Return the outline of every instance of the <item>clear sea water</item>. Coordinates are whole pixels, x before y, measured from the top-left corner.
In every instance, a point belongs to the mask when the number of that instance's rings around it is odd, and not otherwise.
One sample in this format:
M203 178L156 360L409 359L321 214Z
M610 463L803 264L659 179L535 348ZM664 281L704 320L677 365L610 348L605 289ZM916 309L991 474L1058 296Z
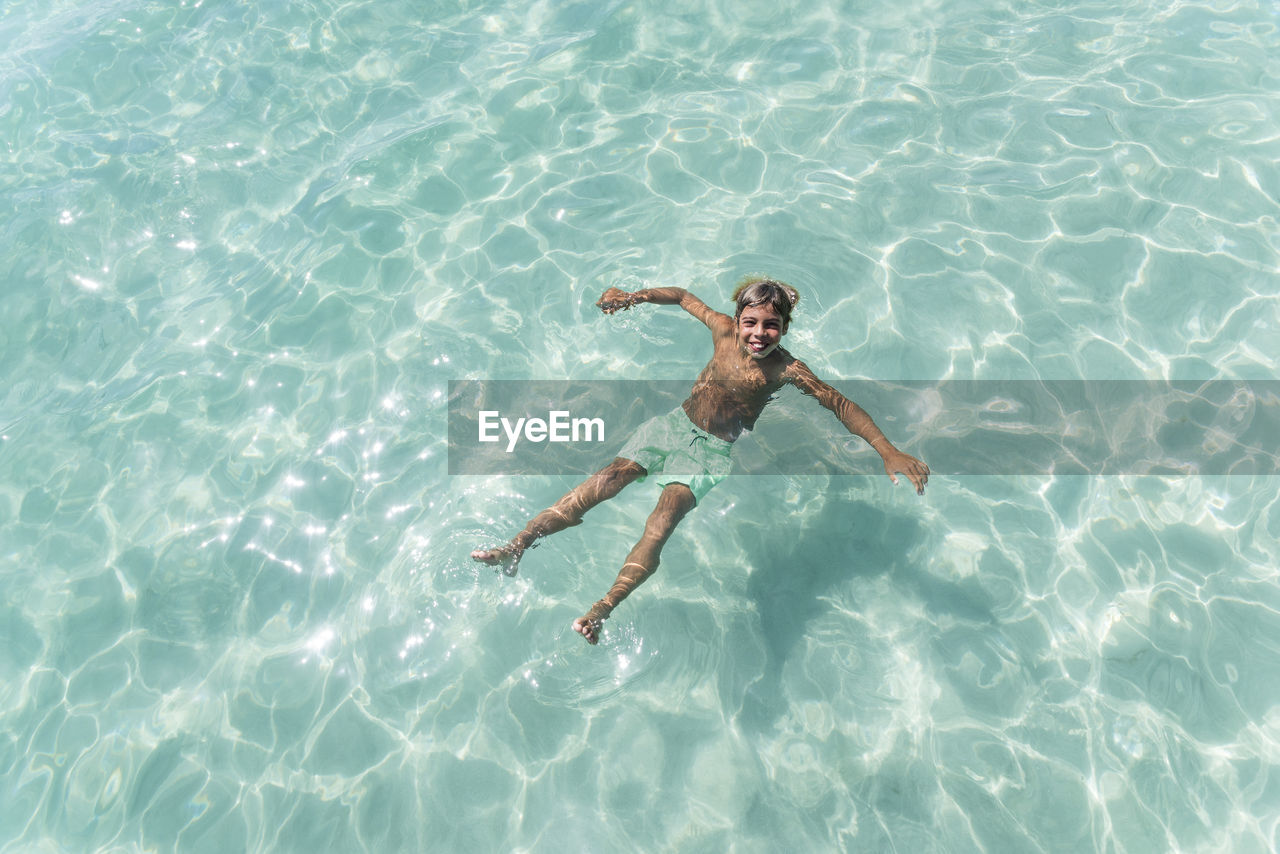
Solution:
M825 378L917 379L1270 379L1280 358L1277 268L1280 183L1280 14L1271 2L722 2L304 2L5 0L0 7L0 590L0 852L466 851L1269 852L1280 846L1280 516L1275 477L935 477L923 499L878 477L737 477L716 488L670 540L660 572L619 610L596 649L573 634L569 622L605 591L655 498L638 485L527 556L515 580L468 561L471 547L501 541L573 483L566 477L449 477L443 401L449 379L690 379L710 352L703 328L677 310L650 307L605 319L591 305L606 286L684 285L723 309L736 277L759 270L790 281L804 294L787 345ZM798 396L779 403L816 429L839 425ZM908 451L931 424L881 423Z

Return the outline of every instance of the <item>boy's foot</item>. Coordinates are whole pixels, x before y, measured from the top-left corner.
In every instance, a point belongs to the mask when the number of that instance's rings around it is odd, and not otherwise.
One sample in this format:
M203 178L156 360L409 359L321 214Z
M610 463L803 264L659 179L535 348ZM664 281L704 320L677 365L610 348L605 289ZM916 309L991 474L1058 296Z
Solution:
M583 636L590 644L595 645L599 641L603 620L608 618L614 608L602 600L594 604L592 608L583 616L577 619L573 623L574 630Z
M602 621L586 615L577 619L573 623L573 627L575 631L583 635L589 644L596 645L599 640L599 636L602 626Z
M518 571L518 564L523 551L509 545L490 549L477 549L470 554L473 559L499 569L507 576L515 576Z

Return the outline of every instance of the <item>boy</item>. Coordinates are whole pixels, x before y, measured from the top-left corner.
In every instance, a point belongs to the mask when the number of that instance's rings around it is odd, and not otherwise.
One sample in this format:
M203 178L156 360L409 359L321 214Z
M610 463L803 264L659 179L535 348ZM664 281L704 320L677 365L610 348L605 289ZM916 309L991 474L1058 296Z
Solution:
M786 333L798 293L787 284L764 278L748 278L734 291L735 317L719 313L683 288L673 287L626 292L610 287L596 304L607 315L643 302L681 306L711 330L714 352L682 406L669 414L644 423L616 459L538 515L504 547L474 550L471 557L515 575L520 557L537 539L581 523L583 514L602 501L613 497L628 484L654 473L663 489L641 538L629 554L609 593L572 625L591 645L598 642L602 625L617 605L657 569L661 549L679 522L731 468L729 450L742 431L751 429L774 392L789 382L833 412L850 432L861 437L880 453L887 474L895 485L903 473L923 496L930 469L923 462L896 449L860 407L823 382L778 344Z

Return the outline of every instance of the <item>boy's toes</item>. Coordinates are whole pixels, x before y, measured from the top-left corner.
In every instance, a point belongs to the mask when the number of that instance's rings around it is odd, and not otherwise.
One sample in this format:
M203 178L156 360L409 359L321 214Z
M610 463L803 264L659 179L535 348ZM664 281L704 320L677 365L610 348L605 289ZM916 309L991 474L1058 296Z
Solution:
M598 644L601 622L584 616L579 618L574 621L573 626L574 630L582 635L586 639L588 643L593 645Z

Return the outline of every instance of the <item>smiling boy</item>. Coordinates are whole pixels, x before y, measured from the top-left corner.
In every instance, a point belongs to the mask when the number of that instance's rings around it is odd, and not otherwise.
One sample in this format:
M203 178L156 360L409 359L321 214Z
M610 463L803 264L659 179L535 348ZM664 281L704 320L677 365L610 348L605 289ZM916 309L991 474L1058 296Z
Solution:
M606 315L643 303L678 305L710 328L714 350L682 407L644 423L613 461L531 520L505 547L474 550L470 556L514 576L521 556L541 537L581 523L584 513L633 482L654 475L662 490L642 536L627 557L610 591L572 625L591 645L598 642L602 623L622 601L656 570L662 548L682 518L729 472L731 444L746 430L751 430L774 392L786 384L793 385L831 411L850 432L863 438L881 455L886 473L896 485L898 473L906 476L922 496L929 472L927 465L893 446L863 409L826 384L778 344L788 331L792 309L799 298L794 288L772 279L755 277L744 280L732 296L737 307L733 317L717 312L682 287L645 289L630 293L610 287L596 304Z

